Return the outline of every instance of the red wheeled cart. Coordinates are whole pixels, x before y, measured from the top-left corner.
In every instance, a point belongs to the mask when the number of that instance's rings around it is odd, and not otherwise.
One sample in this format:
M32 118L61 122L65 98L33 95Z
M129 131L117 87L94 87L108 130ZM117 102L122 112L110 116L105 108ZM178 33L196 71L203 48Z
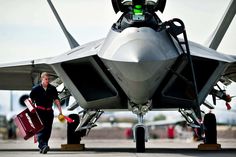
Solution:
M16 125L19 129L20 133L21 136L26 140L33 136L37 133L42 130L44 126L37 113L38 112L30 112L28 108L26 109L17 115L14 119L14 121Z

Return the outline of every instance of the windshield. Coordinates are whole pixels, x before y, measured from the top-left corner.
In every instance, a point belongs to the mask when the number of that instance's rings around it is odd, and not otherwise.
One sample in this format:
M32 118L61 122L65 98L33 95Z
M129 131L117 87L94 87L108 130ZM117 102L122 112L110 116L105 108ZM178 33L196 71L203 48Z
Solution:
M145 5L153 5L157 4L158 0L145 0ZM121 0L121 3L124 5L133 5L133 4L132 0Z

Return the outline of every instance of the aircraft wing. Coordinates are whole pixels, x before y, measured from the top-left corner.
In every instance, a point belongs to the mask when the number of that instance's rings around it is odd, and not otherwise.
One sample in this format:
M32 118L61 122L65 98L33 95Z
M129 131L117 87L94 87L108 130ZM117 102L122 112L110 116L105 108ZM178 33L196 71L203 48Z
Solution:
M100 49L100 47L103 43L104 39L99 39L101 40L98 40L91 42L88 43L77 47L69 51L68 52L53 58L49 61L48 62L49 64L53 64L65 62L74 60L87 57L90 56L96 55L97 53Z
M0 67L0 89L3 90L30 90L34 84L38 82L39 81L41 72L44 71L49 73L55 75L55 74L52 68L47 64L45 63L51 58L47 58L47 59L36 60L32 60L19 62L7 64L1 64Z
M52 78L50 79L54 79L58 76L53 68L52 64L65 62L67 61L74 60L82 58L89 56L95 55L97 52L98 47L100 46L103 40L98 40L75 48L62 55L60 55L57 57L41 59L24 61L20 62L1 64L0 65L0 89L3 90L31 90L32 87L40 81L40 74L43 72L48 72Z

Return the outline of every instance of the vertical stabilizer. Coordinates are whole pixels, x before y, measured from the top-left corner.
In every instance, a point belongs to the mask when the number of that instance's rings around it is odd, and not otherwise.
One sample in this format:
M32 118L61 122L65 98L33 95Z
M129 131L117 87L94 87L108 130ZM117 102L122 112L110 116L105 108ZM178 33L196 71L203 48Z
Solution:
M224 14L216 28L211 37L209 38L207 43L206 46L215 50L217 49L223 38L235 15L236 11L236 0L231 0Z
M61 19L56 10L54 6L51 1L52 0L47 0L49 5L55 16L58 22L66 37L70 45L71 49L79 46L79 44L77 42L67 30Z

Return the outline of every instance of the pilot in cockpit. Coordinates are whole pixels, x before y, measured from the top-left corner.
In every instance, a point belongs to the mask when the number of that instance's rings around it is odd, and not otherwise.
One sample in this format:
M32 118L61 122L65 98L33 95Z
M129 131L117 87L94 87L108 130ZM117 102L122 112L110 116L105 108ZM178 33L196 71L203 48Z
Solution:
M161 4L157 3L162 0L120 0L114 0L113 3L113 7L115 11L116 12L120 11L124 13L122 15L119 19L112 27L115 30L120 32L129 27L150 27L154 29L156 29L158 24L161 22L157 15L156 16L155 11L160 10L156 7ZM116 6L117 4L117 8L115 8Z

